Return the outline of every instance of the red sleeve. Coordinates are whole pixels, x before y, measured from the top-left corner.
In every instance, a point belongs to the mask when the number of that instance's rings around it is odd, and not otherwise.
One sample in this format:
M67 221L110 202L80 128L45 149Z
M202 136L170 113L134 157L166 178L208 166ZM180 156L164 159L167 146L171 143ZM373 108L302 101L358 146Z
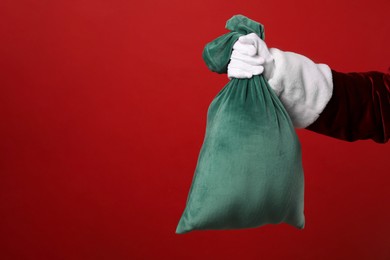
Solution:
M390 74L378 72L354 73L342 73L332 70L333 84L333 93L331 98L327 105L317 120L305 129L346 141L353 141L365 139L371 139L379 143L387 143L390 133Z

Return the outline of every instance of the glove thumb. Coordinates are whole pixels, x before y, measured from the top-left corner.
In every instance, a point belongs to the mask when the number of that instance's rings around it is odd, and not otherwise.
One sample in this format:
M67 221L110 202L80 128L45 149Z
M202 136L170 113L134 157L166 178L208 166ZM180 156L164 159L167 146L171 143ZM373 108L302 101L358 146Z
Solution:
M238 41L239 40L242 44L250 44L256 47L257 49L258 44L256 40L256 37L259 37L254 33L250 33L250 34L239 37Z

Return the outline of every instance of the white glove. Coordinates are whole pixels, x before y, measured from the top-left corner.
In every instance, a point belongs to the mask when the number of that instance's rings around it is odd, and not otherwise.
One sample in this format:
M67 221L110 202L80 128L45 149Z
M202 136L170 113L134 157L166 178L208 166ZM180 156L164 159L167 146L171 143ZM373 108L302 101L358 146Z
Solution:
M295 128L305 128L314 122L319 116L331 98L333 90L333 86L331 69L325 64L317 64L306 57L292 52L285 52L275 48L268 49L265 43L256 34L252 33L241 37L234 45L231 60L228 66L228 78L250 78L254 75L258 75L264 72L265 77L273 91L280 99L291 119Z
M274 68L274 60L265 42L255 33L251 33L240 37L233 46L230 63L228 65L228 70L227 70L229 79L234 78L250 78L254 75L258 75L264 73L265 78L268 80L272 75Z

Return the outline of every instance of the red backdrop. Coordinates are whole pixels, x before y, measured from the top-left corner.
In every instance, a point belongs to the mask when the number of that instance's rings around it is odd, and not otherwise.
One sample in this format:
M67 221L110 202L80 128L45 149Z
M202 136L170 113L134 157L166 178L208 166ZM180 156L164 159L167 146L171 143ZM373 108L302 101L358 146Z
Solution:
M367 141L348 143L302 130L298 132L302 144L305 173L305 201L306 227L302 231L287 225L271 225L251 230L197 232L176 236L175 229L184 207L204 134L207 106L228 80L226 76L209 72L200 56L204 45L223 33L226 20L235 14L243 14L264 24L266 29L266 40L269 46L300 53L340 71L386 70L390 65L390 29L389 16L390 4L389 0L273 1L188 1L60 0L56 1L2 0L0 4L0 238L0 259L280 259L390 259L390 210L388 203L390 197L389 146Z

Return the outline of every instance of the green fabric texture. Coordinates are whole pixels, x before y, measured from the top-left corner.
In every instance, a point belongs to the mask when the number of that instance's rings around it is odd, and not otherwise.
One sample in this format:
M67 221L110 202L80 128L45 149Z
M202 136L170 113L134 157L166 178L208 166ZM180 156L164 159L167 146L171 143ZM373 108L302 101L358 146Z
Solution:
M301 158L301 149L299 141L289 116L278 98L262 75L256 75L249 79L231 79L225 87L219 92L210 105L208 111L205 137L199 156L192 183L184 211L175 232L181 234L196 230L240 229L257 227L267 224L287 223L298 228L303 228L305 220L303 211L304 207L304 179ZM219 37L205 46L203 57L210 70L220 73L226 73L233 45L240 36L254 32L264 39L264 31L262 25L242 15L236 15L227 21L226 27L230 32Z

